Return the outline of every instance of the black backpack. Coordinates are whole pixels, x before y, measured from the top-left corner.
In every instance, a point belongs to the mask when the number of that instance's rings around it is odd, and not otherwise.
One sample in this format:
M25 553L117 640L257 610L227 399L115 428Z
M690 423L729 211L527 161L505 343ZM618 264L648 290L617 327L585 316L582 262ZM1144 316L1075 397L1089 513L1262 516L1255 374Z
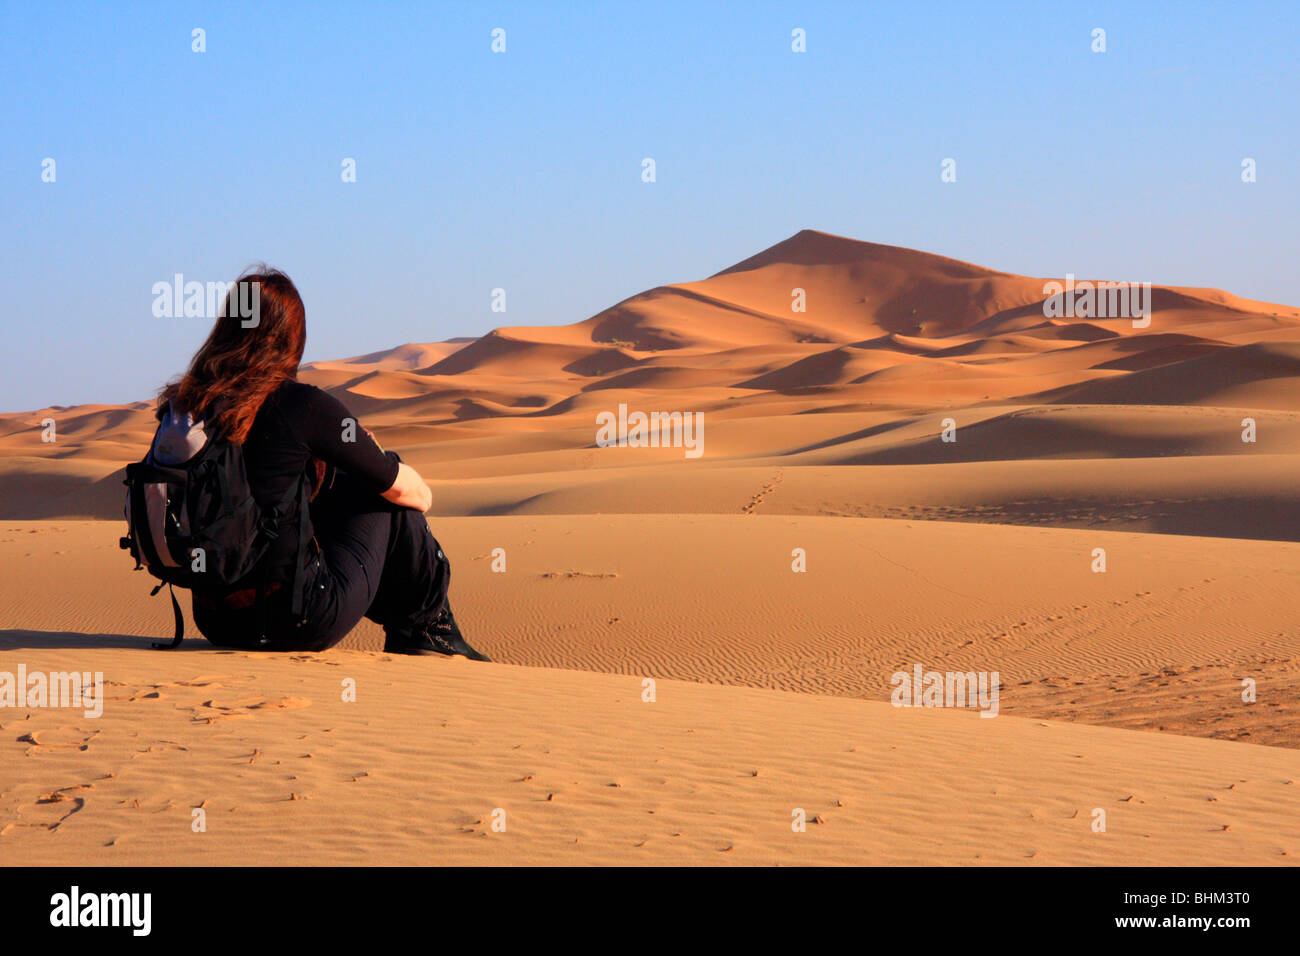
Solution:
M254 571L273 540L278 538L291 516L298 524L298 555L291 588L293 616L302 614L302 598L299 582L309 537L301 526L310 492L305 473L276 505L263 510L251 494L241 446L208 432L202 419L165 409L148 453L141 461L127 466L124 483L128 489L125 510L129 533L119 543L136 559L136 569L144 568L161 582L150 593L155 596L165 584L169 586L174 616L174 633L171 643L153 643L153 648L176 648L183 639L183 618L173 587L218 593L238 583L259 584ZM297 512L291 511L297 498Z

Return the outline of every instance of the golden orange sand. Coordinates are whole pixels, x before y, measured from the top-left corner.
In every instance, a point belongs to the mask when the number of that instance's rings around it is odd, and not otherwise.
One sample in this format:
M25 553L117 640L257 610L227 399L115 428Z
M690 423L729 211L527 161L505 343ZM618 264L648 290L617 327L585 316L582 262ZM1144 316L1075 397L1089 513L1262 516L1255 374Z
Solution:
M1300 311L1205 289L1155 287L1153 321L1044 318L1042 283L931 255L806 231L706 280L652 289L571 327L499 329L477 340L412 345L304 368L428 477L436 499L430 523L453 559L452 601L468 637L498 663L390 658L369 622L329 654L274 657L215 651L198 637L173 654L145 649L169 630L170 608L119 550L122 466L141 455L153 428L148 404L41 409L0 418L0 670L101 670L110 685L102 719L62 710L0 711L0 862L9 863L1289 863L1300 850L1300 634ZM912 668L1000 673L1000 716L890 707L891 673ZM596 448L595 417L618 408L705 413L704 455L689 460L680 448ZM791 312L791 289L805 289L807 312ZM45 417L57 420L58 441L40 441ZM206 811L206 833L192 832L193 808ZM341 701L343 679L356 681L356 702Z

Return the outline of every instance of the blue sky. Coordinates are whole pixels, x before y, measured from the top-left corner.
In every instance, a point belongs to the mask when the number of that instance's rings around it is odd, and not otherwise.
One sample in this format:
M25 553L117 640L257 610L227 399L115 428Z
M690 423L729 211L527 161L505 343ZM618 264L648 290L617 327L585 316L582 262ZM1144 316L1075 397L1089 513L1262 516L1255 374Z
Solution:
M1254 298L1300 305L1299 5L1291 3L696 3L130 4L0 4L0 273L7 315L0 369L0 410L145 399L182 368L208 330L204 319L154 318L152 284L172 278L227 281L253 262L269 261L294 277L308 306L308 361L487 331L494 326L573 323L649 286L704 277L807 227L949 255L1005 271L1221 287ZM1241 183L1242 158L1256 159L1258 182ZM491 291L506 288L507 314L491 312ZM957 160L957 182L939 181L943 158ZM357 160L357 182L341 182L343 158ZM807 53L791 52L792 29L806 30ZM641 182L642 158L655 159L657 182ZM206 53L191 52L193 28L206 30ZM506 53L492 53L492 29L506 30ZM1106 53L1091 52L1095 27L1106 29ZM56 160L56 182L41 182L45 158Z

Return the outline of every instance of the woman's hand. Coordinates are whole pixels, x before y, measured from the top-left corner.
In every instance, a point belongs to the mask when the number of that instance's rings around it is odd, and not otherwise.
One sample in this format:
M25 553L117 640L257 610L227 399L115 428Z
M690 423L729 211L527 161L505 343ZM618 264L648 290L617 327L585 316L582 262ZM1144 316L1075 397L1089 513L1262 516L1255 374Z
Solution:
M395 504L425 513L432 506L432 492L416 470L404 462L400 462L398 473L393 485L381 495L386 499Z
M383 497L392 503L424 513L428 511L432 503L432 494L426 483L415 469L403 462L399 462L399 470L392 487L382 493ZM376 437L370 429L364 429L367 435L380 447Z

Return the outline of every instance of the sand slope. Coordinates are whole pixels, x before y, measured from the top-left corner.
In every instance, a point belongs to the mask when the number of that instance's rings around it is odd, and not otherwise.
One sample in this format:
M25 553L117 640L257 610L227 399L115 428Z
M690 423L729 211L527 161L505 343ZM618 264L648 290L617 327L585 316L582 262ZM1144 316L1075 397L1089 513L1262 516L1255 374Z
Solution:
M659 681L649 704L637 678L446 661L410 661L351 651L272 660L235 653L138 654L106 648L61 648L57 643L29 655L35 665L102 668L111 685L104 717L96 721L52 710L0 721L5 777L0 803L0 863L120 864L556 864L1116 864L1289 863L1300 853L1300 828L1294 812L1300 757L1295 751L1002 717L986 721L972 715L766 691ZM341 701L345 680L356 682L356 702ZM792 832L793 813L804 810L807 831ZM194 807L204 810L206 832L194 832ZM1105 833L1092 832L1095 810L1105 811Z
M665 516L531 516L434 519L434 531L453 559L452 600L466 634L499 662L756 687L887 701L893 673L920 663L927 669L1001 673L1000 712L1300 748L1300 636L1292 613L1300 603L1300 544L1080 530L1018 528L978 524L788 516ZM26 522L0 525L0 562L25 571L0 583L0 606L6 609L0 647L41 649L51 633L90 648L105 640L134 649L171 631L167 595L147 598L150 582L116 547L118 527L104 522ZM380 649L383 634L365 621L344 643L349 648ZM1242 702L1243 679L1256 682L1258 701ZM1091 571L1098 546L1106 550L1107 572ZM806 572L791 570L795 547L806 554ZM31 581L60 581L56 600ZM119 666L134 667L141 656L132 651ZM504 560L505 572L493 571L494 556Z

